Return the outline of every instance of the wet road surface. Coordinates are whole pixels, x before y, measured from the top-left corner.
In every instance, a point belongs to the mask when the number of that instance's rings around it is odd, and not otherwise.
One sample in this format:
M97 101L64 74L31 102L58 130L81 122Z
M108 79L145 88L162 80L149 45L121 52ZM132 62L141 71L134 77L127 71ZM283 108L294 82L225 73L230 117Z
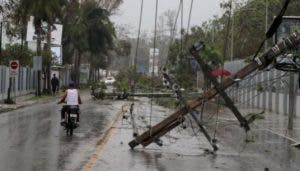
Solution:
M86 163L90 156L93 152L101 136L109 123L114 119L114 115L123 103L121 102L114 102L114 104L107 102L101 102L101 103L91 100L89 95L87 93L83 98L83 105L81 105L81 118L80 127L75 130L73 137L67 136L60 124L60 111L61 105L57 105L58 97L54 102L38 104L24 108L18 110L0 114L0 171L13 171L17 170L28 171L41 170L45 171L68 170L80 170Z
M299 142L300 134L300 122L299 118L295 119L295 126L293 131L289 131L287 128L287 117L285 116L266 112L264 115L265 119L256 121L255 124L251 124L251 130L248 134L247 138L250 142L246 142L246 134L243 129L240 128L237 121L233 118L226 120L222 120L218 126L218 130L217 135L223 147L224 153L220 155L227 155L240 164L240 170L275 170L282 171L280 170L296 171L300 170L300 149L293 146L294 142ZM253 109L249 111L258 113L261 111Z
M275 171L298 171L300 167L300 149L293 147L294 141L278 134L280 128L283 123L277 116L266 114L266 119L256 122L256 125L252 125L252 131L248 143L245 142L246 135L232 114L221 113L217 125L213 119L207 126L212 128L209 130L211 137L215 134L218 141L219 150L216 154L212 154L206 150L212 148L207 142L202 133L199 133L197 127L193 126L198 136L194 136L194 132L187 123L188 129L183 129L179 126L161 138L164 145L160 147L153 143L145 148L138 146L135 150L131 150L127 143L133 139L132 134L132 127L129 120L125 120L119 121L116 132L107 144L105 149L98 157L97 161L91 170L95 171L102 170L127 171L125 170L136 171L192 171L196 170L215 171L225 170L228 171L262 171L266 170ZM140 133L146 130L151 116L153 124L161 120L171 113L169 110L154 105L152 117L149 111L150 108L146 98L136 103L137 108L135 112ZM270 125L278 129L272 132ZM296 124L295 131L299 130L299 124ZM217 126L217 132L214 131Z

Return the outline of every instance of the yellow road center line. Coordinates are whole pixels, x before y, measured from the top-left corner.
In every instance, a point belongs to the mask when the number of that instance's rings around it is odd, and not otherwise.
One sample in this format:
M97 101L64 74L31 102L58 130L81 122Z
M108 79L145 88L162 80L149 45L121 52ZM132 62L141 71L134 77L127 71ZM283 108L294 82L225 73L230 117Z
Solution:
M117 118L113 121L112 121L111 125L104 135L103 135L101 139L98 143L99 144L96 149L92 156L90 158L87 164L84 166L83 171L91 171L95 165L98 159L103 152L107 143L114 134L117 129L116 128L118 127L116 127L123 113L123 107L126 105L123 105L121 110L117 113Z

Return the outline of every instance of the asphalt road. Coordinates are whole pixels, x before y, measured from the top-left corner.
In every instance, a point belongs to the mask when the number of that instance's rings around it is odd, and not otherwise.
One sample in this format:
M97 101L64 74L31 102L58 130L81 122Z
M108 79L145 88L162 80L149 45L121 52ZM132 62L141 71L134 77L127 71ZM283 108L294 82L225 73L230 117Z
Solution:
M54 101L49 103L37 104L17 110L0 114L0 170L10 171L14 171L18 170L27 171L41 170L45 171L52 170L80 170L86 163L95 149L100 138L107 126L113 119L122 102L114 102L114 104L110 104L109 102L97 102L92 100L90 96L86 93L83 98L83 105L81 105L81 118L80 127L75 130L73 137L68 136L60 125L60 111L61 105L57 105Z
M106 146L106 148L97 155L98 160L93 165L92 171L106 170L119 171L200 171L287 171L300 171L300 154L299 149L292 146L295 142L289 136L284 125L286 125L285 117L270 113L264 113L265 119L257 120L254 125L251 125L251 130L248 134L248 141L246 141L246 134L234 116L226 110L219 114L218 122L211 119L211 114L216 109L209 105L209 110L205 111L205 123L211 136L217 138L219 149L215 154L210 153L207 149L212 149L208 142L195 124L187 119L185 123L179 126L160 138L163 142L162 148L153 143L144 148L140 146L136 147L135 150L131 150L127 144L133 139L131 126L129 119L120 121L115 127L115 132ZM141 98L135 104L136 122L141 135L146 130L151 121L153 125L159 122L172 112L156 105L153 105L152 117L150 114L149 99ZM299 137L299 122L295 119L295 128L294 133L295 137ZM184 124L189 129L183 129ZM243 113L249 113L248 112L243 110Z
M108 142L104 148L99 147L101 138L108 126L114 119L124 102L120 101L94 101L87 93L83 93L83 104L81 108L81 118L80 127L75 130L73 137L68 137L60 125L60 116L59 111L61 107L54 102L34 105L14 111L0 114L0 170L7 171L31 171L84 170L85 167L89 170L192 170L288 170L299 170L300 150L290 145L295 143L281 135L273 133L270 129L275 130L279 128L282 123L272 115L261 121L257 121L257 126L252 126L252 142L245 143L245 134L231 114L228 118L222 114L216 134L220 148L216 155L207 154L202 150L210 147L201 133L196 137L190 136L194 134L189 128L187 133L179 128L162 138L164 144L163 148L152 144L146 148L139 148L135 151L130 150L127 143L132 140L131 124L125 120L120 121L118 126L115 126L114 131L109 137ZM149 102L141 99L136 105L137 120L140 126L145 126L149 124ZM170 111L154 105L153 110L153 123L160 121L168 115ZM295 130L299 130L299 122L295 122Z

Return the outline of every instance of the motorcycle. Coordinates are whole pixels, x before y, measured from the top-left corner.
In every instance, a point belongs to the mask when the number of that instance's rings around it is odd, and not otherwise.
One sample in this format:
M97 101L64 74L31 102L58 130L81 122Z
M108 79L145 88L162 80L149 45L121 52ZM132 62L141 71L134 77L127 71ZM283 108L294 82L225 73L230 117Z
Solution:
M79 106L75 105L77 106L69 106L68 110L66 111L65 118L65 122L61 125L65 128L67 135L68 135L72 136L73 134L73 130L77 128L79 126L78 122L79 110Z

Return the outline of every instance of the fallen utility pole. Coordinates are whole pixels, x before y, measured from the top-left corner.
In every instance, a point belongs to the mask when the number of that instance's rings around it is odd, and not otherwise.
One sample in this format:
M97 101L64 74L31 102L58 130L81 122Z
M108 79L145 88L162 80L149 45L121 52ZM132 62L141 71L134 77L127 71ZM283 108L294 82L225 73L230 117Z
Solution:
M112 92L110 93L104 93L103 96L108 97L121 97L127 99L125 98L132 97L140 97L157 98L175 98L175 97L174 93L126 93L116 92ZM191 93L184 93L184 95L189 96L199 95L201 94L197 92L193 92ZM92 95L96 97L100 96L99 95L98 93L92 92Z
M138 135L138 130L137 125L135 121L134 110L133 112L134 108L134 103L131 103L130 108L130 116L131 122L133 129L133 137L137 137Z
M204 103L208 101L218 94L217 88L211 88L203 93L199 98L195 99L182 108L172 114L165 119L149 129L149 130L138 136L128 144L132 148L133 148L140 144L145 147L147 146L166 133L174 128L179 119L185 115L190 111L187 109L194 109L198 107ZM222 91L224 91L235 83L234 79L242 79L253 72L258 69L262 69L268 66L277 56L281 54L286 50L293 48L294 50L300 43L300 33L296 32L289 37L280 42L258 57L253 61L232 76L226 79L221 83L220 87ZM196 46L194 46L191 51L192 52L198 51Z
M199 50L197 49L201 49L205 45L201 42L196 45L195 44L194 48L191 50L191 53L200 66L204 74L204 76L208 79L213 83L214 87L224 100L226 105L233 113L240 123L241 126L244 127L245 131L249 131L250 129L248 122L242 115L234 104L234 103L224 90L220 84L217 80L216 77L213 76L210 71L211 69L201 58L199 54ZM195 47L195 46L199 46L197 47Z
M185 106L187 106L188 105L186 100L185 99L182 95L182 93L179 86L176 83L175 84L167 73L166 68L165 68L163 72L163 76L165 84L167 87L172 89L181 103L182 104ZM200 129L201 131L204 135L207 140L213 148L214 151L217 151L218 149L217 145L216 144L216 140L211 138L211 137L205 128L202 124L197 118L197 115L200 113L194 109L191 109L187 108L188 112L192 117L197 125ZM199 48L199 50L202 50L202 48Z

